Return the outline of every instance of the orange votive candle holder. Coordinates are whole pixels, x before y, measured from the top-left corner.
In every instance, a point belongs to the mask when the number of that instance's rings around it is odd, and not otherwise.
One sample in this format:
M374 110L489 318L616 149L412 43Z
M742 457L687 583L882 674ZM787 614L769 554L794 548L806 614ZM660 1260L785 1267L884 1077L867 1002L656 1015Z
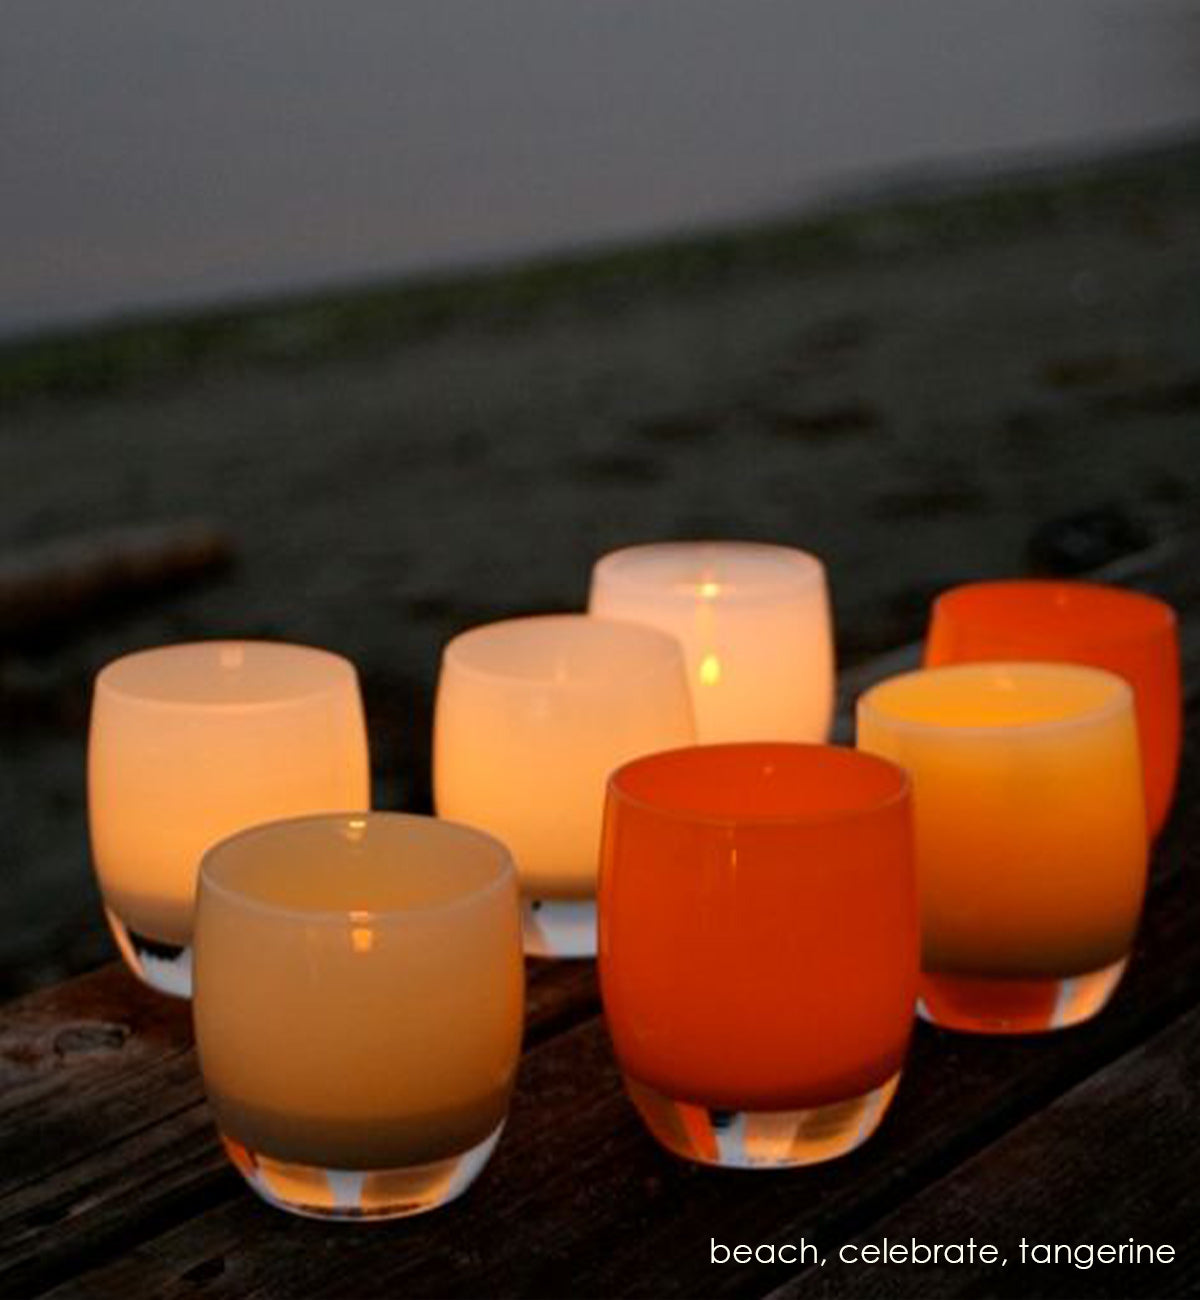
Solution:
M1122 976L1138 923L1145 889L1147 854L1143 787L1131 688L1115 674L1078 665L1023 663L963 665L917 671L888 679L865 693L858 704L858 746L904 766L912 776L922 931L921 1015L945 1027L985 1033L1017 1033L1057 1029L1086 1020L1105 1004Z
M807 744L755 742L704 746L655 754L625 764L609 780L602 851L599 968L605 1014L627 1090L654 1137L679 1156L707 1164L760 1168L807 1164L841 1155L864 1142L878 1126L897 1085L913 1021L919 940L908 777L894 764L849 749Z
M1004 580L969 584L946 591L934 603L925 650L925 666L984 661L1062 661L1104 668L1125 678L1133 688L1143 762L1148 823L1152 839L1159 834L1169 812L1177 778L1182 740L1182 691L1177 622L1174 610L1164 602L1140 593L1095 583L1047 580Z

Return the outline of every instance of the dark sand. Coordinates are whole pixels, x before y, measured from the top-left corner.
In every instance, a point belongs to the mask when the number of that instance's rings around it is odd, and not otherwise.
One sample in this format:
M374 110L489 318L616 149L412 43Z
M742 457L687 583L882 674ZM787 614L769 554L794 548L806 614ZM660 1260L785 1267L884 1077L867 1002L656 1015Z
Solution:
M401 287L0 350L0 539L6 549L94 527L202 514L232 533L241 559L229 578L103 618L0 655L0 995L78 970L110 954L89 872L82 798L88 681L105 659L141 645L189 637L250 634L316 642L353 656L364 670L380 805L426 808L429 713L440 644L460 627L512 613L581 606L592 559L617 544L664 537L735 536L786 541L820 552L830 565L844 662L920 632L928 596L955 580L1103 559L1194 520L1200 487L1200 144L997 184L980 191L930 194L796 224L433 286ZM1055 522L1096 510L1099 519L1074 531Z

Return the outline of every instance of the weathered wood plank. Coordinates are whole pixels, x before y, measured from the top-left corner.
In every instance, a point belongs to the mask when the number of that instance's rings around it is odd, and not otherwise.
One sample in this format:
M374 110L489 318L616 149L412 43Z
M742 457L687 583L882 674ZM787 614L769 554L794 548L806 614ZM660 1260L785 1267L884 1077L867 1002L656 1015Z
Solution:
M601 1005L595 965L593 961L575 961L563 962L531 958L527 960L526 1021L524 1044L526 1050L598 1013Z
M101 971L13 1003L0 1017L0 1052L7 1088L0 1110L0 1285L30 1287L36 1279L61 1277L70 1264L100 1242L110 1249L131 1234L137 1240L151 1223L164 1227L185 1212L197 1211L241 1190L215 1143L193 1050L188 1004L153 994L116 963ZM594 1014L599 1001L593 963L529 962L526 1043L534 1046Z
M1194 1248L1200 1205L1195 1155L1200 1135L1200 1011L1194 1011L1135 1051L1100 1071L856 1238L853 1244L964 1241L993 1242L1007 1263L984 1269L949 1264L872 1266L841 1263L831 1247L823 1267L813 1267L772 1294L770 1300L796 1300L921 1297L1068 1297L1193 1296L1200 1292L1200 1260ZM1022 1264L1020 1242L1068 1246L1126 1243L1131 1237L1136 1244L1176 1246L1171 1263L1096 1264L1083 1270L1070 1262Z
M148 1224L166 1228L227 1199L236 1191L227 1160L214 1141L206 1105L202 1102L194 1058L190 1052L180 1057L172 1080L164 1080L159 1070L143 1087L135 1077L128 1088L142 1104L148 1122L107 1145L98 1145L84 1158L19 1189L0 1203L0 1295L31 1295L47 1281L70 1276L93 1244L102 1240L106 1250L117 1251L144 1238ZM186 1100L174 1111L165 1110L162 1098L173 1082Z
M115 1296L145 1290L164 1297L194 1294L195 1279L206 1278L211 1293L243 1296L300 1293L351 1297L382 1288L403 1295L691 1295L702 1280L706 1294L755 1295L786 1279L787 1269L716 1270L707 1265L709 1236L725 1241L844 1240L1078 1083L1193 1007L1200 998L1200 948L1192 940L1200 921L1200 897L1191 875L1200 865L1200 846L1179 822L1164 840L1145 926L1127 982L1105 1014L1090 1025L1042 1041L973 1039L921 1027L893 1115L868 1147L843 1161L797 1173L762 1176L714 1173L676 1162L653 1145L622 1095L601 1023L593 1019L536 1047L526 1056L508 1135L480 1184L464 1201L442 1213L361 1233L294 1221L257 1203L244 1191L66 1284L59 1295ZM1200 768L1188 766L1181 795L1188 809L1200 809ZM95 1250L106 1245L101 1231L87 1242ZM48 1250L72 1249L59 1238Z
M119 963L112 963L69 982L46 988L0 1007L0 1094L4 1099L2 1113L6 1115L38 1090L57 1085L79 1071L100 1065L120 1068L114 1051L152 1050L156 1039L173 1021L173 1001L143 991ZM80 1019L98 1027L98 1041L91 1044L93 1051L63 1051L54 1044L73 1022ZM116 1020L113 1034L105 1034L100 1027Z
M173 1078L190 1042L190 1016L186 1004L153 994L116 962L96 972L7 1005L0 1013L0 1202L14 1188L43 1175L98 1144L113 1144L154 1117L136 1084L159 1066L164 1077ZM165 1106L182 1100L173 1095L153 1098Z
M1185 885L1190 849L1179 817L1163 842L1138 962L1113 1007L1097 1023L1042 1045L958 1039L922 1029L894 1116L866 1152L823 1169L755 1180L684 1167L655 1149L622 1097L596 1009L595 976L589 964L532 968L527 1055L508 1136L480 1185L464 1203L436 1216L360 1234L293 1221L257 1204L223 1165L200 1102L169 1110L172 1062L150 1063L145 1126L132 1135L128 1161L119 1158L125 1140L113 1139L113 1161L93 1160L86 1149L67 1160L45 1160L45 1183L17 1200L0 1199L0 1243L14 1225L22 1254L6 1254L0 1273L30 1289L67 1279L76 1269L97 1264L63 1294L191 1293L202 1280L216 1293L307 1289L350 1296L388 1281L422 1294L609 1292L688 1295L700 1275L708 1283L707 1233L731 1240L787 1239L818 1231L851 1233L910 1194L1183 1011L1200 996L1200 959L1189 939L1200 919L1200 901ZM1188 570L1185 552L1163 567L1161 554L1137 579L1183 607L1200 608L1200 574ZM713 1276L714 1293L753 1294L778 1278ZM1198 681L1200 630L1193 621L1184 642L1189 678ZM1180 803L1190 813L1199 807L1200 779L1188 768ZM857 688L899 665L890 658L846 679Z

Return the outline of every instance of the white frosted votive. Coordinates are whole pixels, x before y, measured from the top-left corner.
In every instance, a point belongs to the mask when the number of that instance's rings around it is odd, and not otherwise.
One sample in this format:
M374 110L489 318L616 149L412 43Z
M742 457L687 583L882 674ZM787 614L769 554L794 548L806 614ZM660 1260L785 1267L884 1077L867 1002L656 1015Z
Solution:
M833 716L835 681L832 623L824 566L813 554L782 546L743 542L675 542L635 546L605 555L593 568L589 608L593 615L651 625L678 638L684 649L699 741L776 740L820 742L827 740Z
M93 858L110 925L122 954L135 974L156 989L182 996L191 995L190 949L197 870L203 853L216 841L258 823L315 812L367 810L370 800L368 748L357 675L350 661L322 650L280 643L215 641L162 647L131 654L109 664L96 676L88 756L88 806Z
M595 953L595 893L606 782L611 771L635 756L694 743L694 729L681 652L676 640L651 628L578 615L520 618L478 627L452 639L443 652L434 728L434 792L438 815L484 829L509 846L515 858L524 896L525 951L543 955L582 956Z

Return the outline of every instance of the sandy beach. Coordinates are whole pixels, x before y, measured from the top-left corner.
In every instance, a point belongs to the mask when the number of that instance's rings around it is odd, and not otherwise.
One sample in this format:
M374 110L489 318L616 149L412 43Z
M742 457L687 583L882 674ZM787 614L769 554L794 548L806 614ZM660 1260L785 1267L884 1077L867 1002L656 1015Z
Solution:
M510 613L579 608L593 559L614 546L652 538L726 536L779 540L820 552L830 566L843 662L919 634L928 597L953 581L1087 559L1163 537L1196 512L1200 467L1200 150L1194 144L984 184L939 189L807 219L471 279L381 288L0 350L0 542L9 555L48 539L112 525L202 516L229 533L238 561L228 577L6 647L0 661L0 819L6 842L0 885L0 992L7 994L99 960L108 950L88 865L83 798L84 737L90 676L109 657L144 644L219 635L275 637L323 644L356 658L365 678L379 805L426 808L429 715L440 645L457 629Z

